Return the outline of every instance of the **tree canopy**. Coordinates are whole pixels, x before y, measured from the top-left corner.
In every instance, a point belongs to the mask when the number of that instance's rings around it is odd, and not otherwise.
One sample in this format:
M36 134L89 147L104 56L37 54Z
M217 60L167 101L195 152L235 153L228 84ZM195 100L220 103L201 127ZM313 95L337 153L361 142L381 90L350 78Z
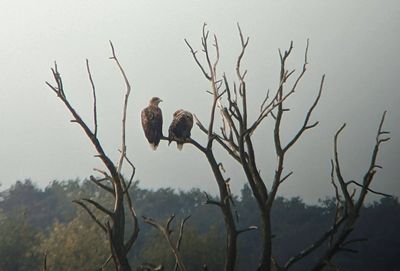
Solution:
M102 197L105 202L112 202L109 195L88 181L71 180L67 181L55 181L44 189L39 189L31 180L16 183L9 190L1 192L0 215L0 270L40 270L44 255L46 252L49 270L97 270L109 256L108 242L102 237L102 232L81 209L74 205L72 201L80 197L98 198ZM168 188L153 190L140 188L139 184L135 183L131 190L132 197L136 199L138 215L150 216L159 220L165 220L173 212L177 218L172 228L178 229L180 220L190 214L182 241L182 255L189 270L199 270L205 263L210 270L222 270L224 229L223 222L216 207L203 204L206 199L199 189L193 189L189 191L178 191ZM400 268L397 258L400 253L400 205L397 199L383 198L378 202L374 202L362 208L362 214L353 238L366 239L366 242L357 243L351 248L358 252L355 258L352 252L339 254L334 261L346 270L395 270ZM306 204L298 197L287 199L279 196L274 205L272 215L274 222L272 226L274 253L279 260L285 260L314 240L329 227L335 213L334 199L324 199L317 205ZM175 262L164 238L153 228L141 222L141 234L128 256L133 267L138 268L143 264L162 265L166 270L174 268ZM258 231L247 232L245 238L239 238L238 246L238 270L254 270L257 266L257 252L261 246ZM239 225L259 225L259 216L249 189L245 184L239 197L235 197L235 205L239 214ZM313 258L307 258L293 270L307 270L306 266ZM114 270L109 262L105 270ZM179 232L175 230L172 234L175 238Z

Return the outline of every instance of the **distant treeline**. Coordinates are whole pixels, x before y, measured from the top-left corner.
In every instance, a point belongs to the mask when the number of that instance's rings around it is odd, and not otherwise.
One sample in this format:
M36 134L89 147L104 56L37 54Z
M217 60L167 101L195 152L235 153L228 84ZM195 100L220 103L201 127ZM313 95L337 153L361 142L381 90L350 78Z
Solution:
M83 198L93 198L103 203L111 205L111 195L96 188L91 182L74 180L61 182L54 182L43 190L39 189L30 180L16 182L9 190L0 192L0 271L42 270L43 254L47 254L48 270L98 270L109 256L109 246L102 231L73 200ZM169 188L155 190L141 189L136 182L130 190L138 216L144 215L159 220L166 220L173 212L176 216L174 236L176 237L181 219L190 214L182 241L183 256L189 270L201 270L203 265L207 265L208 270L222 270L224 238L222 217L219 209L214 206L204 205L205 195L198 189L193 189L187 192L177 191ZM354 244L351 250L345 251L333 260L340 270L400 270L400 205L397 199L383 198L379 201L364 207L352 239L366 240ZM333 199L321 200L319 205L307 205L299 197L288 199L280 197L275 201L272 217L274 240L274 256L278 262L282 262L314 242L321 234L329 229L335 214L335 203ZM155 229L140 221L140 235L130 254L130 261L134 269L142 264L164 265L164 270L172 270L175 262L165 240ZM260 246L259 233L255 230L240 235L238 255L238 270L256 270ZM249 188L244 186L239 197L235 198L235 210L240 228L258 224L258 213ZM306 260L295 266L294 270L308 270L307 265L317 258L318 254L311 254ZM104 270L114 270L111 263L104 267Z

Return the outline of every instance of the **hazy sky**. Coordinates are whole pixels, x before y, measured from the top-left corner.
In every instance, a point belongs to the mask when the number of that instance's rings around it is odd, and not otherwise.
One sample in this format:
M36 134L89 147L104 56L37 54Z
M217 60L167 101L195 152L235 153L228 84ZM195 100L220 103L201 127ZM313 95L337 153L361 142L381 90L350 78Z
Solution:
M383 111L388 110L386 129L392 131L392 140L382 147L379 163L385 167L376 177L371 188L400 196L398 172L400 153L400 53L400 4L394 0L381 1L363 0L354 1L288 0L241 1L231 0L174 0L162 1L136 0L117 1L1 0L0 5L0 143L0 181L4 190L17 180L30 178L43 187L55 179L83 178L93 174L92 168L102 166L93 156L95 152L80 128L69 122L72 116L43 82L52 79L50 69L56 59L63 78L66 91L71 102L86 120L91 121L92 104L85 66L85 58L89 59L98 93L99 136L112 158L117 158L120 141L120 120L124 85L114 63L108 59L110 52L108 40L112 40L121 61L133 86L128 119L128 151L137 168L136 178L141 181L142 186L151 188L171 186L184 189L199 187L208 191L216 191L217 187L204 157L190 146L185 146L181 153L163 142L155 153L150 149L143 135L140 123L140 111L153 95L163 98L164 128L166 132L174 110L185 107L206 122L212 99L206 92L209 85L192 59L182 39L187 38L195 48L199 48L202 23L207 21L210 31L218 36L221 50L220 76L223 72L233 76L235 61L240 49L236 23L239 22L245 34L250 36L250 42L243 66L248 69L248 82L250 101L253 114L259 107L261 98L267 89L276 89L279 70L278 48L286 49L292 39L294 43L293 57L288 64L300 71L307 38L310 38L309 69L297 93L289 100L292 108L285 121L284 130L289 137L301 123L305 110L315 96L321 75L326 74L324 94L312 120L320 120L320 126L306 134L301 141L289 154L286 170L294 170L294 176L281 187L280 195L291 196L300 195L310 201L332 194L333 190L329 183L329 172L333 133L345 121L348 125L339 141L344 173L350 179L360 179L368 165L378 123ZM255 136L261 173L269 181L275 166L271 120ZM245 180L236 164L221 152L218 156L228 170L226 176L231 177L233 190L239 192ZM193 136L203 143L203 136L194 128Z

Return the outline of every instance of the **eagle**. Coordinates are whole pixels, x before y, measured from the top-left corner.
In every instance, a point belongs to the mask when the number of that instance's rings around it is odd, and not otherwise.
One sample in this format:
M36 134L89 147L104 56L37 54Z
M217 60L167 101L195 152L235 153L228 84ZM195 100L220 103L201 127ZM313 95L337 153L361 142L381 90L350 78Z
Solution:
M161 109L157 106L163 101L158 97L153 97L150 101L148 106L141 111L141 121L145 136L150 144L153 150L156 150L160 141L163 136L162 131L162 126L163 122L162 113Z
M171 124L169 128L169 145L174 139L177 143L178 150L182 150L183 146L187 139L189 139L191 135L191 131L193 124L193 115L189 112L182 109L178 109L173 115L173 119Z

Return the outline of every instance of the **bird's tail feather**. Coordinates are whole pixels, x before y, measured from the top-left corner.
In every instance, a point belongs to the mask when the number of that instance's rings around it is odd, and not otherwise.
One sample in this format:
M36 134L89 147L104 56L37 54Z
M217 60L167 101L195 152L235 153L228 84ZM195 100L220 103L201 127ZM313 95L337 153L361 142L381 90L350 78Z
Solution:
M150 143L150 146L154 152L157 148L159 146L153 143Z
M177 147L179 151L181 151L183 147L183 143L177 143Z

